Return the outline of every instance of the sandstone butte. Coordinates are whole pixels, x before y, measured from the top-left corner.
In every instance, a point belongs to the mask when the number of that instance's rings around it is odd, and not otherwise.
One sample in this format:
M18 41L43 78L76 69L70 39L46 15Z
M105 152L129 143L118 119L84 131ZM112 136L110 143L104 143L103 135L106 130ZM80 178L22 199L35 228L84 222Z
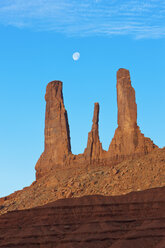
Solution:
M78 166L83 164L94 165L94 164L107 165L111 166L119 163L126 159L139 157L147 154L153 150L158 148L150 139L145 137L141 132L139 127L137 124L137 107L135 97L135 92L131 84L130 75L129 71L125 69L119 69L117 73L117 94L118 116L118 126L115 132L115 134L110 144L108 151L103 150L99 135L99 103L95 103L94 108L93 123L92 128L88 135L87 146L83 154L77 155L71 154L70 133L67 112L64 106L64 103L62 89L62 82L58 81L52 81L47 85L45 98L46 102L45 127L45 146L44 151L38 161L35 168L36 170L36 179L38 179L53 169L62 166L67 166L74 165Z

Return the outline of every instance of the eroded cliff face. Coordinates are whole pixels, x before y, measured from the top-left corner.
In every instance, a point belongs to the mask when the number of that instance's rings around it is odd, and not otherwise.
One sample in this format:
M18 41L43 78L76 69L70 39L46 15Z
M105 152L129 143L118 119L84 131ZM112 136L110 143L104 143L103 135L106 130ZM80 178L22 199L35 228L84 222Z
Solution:
M71 152L70 138L70 134L68 121L67 112L65 109L64 105L62 89L62 81L52 81L47 85L45 98L46 102L45 125L45 146L44 151L36 165L36 178L40 177L47 171L51 170L52 167L65 163L65 161Z
M36 177L37 179L41 177L46 173L55 167L63 165L66 166L74 165L78 166L84 164L101 164L110 166L120 162L127 158L133 158L147 154L157 147L149 138L144 137L137 124L137 107L135 97L135 91L131 84L130 75L129 71L125 69L119 69L117 73L117 94L118 116L118 126L116 130L107 152L102 149L102 145L99 138L99 103L95 103L92 128L88 135L87 147L82 155L74 155L71 153L70 134L67 113L64 106L62 90L62 82L58 81L50 82L47 87L45 96L46 102L45 127L45 147L44 151L36 165Z

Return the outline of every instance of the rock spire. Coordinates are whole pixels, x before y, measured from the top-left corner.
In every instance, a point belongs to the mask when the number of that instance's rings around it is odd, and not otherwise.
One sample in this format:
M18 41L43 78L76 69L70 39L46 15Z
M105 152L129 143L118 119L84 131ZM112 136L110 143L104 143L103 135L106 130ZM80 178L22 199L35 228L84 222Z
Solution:
M99 103L95 103L94 106L93 122L91 131L88 134L88 138L87 147L84 152L85 158L91 162L94 161L98 161L102 153L102 144L100 143L99 134L99 125L98 127L99 119Z
M44 151L36 165L36 173L37 177L41 177L42 171L50 170L52 166L63 164L68 156L71 152L70 138L70 134L68 121L67 112L65 109L64 105L62 89L62 81L52 81L47 85L45 98L46 102L45 125L45 147Z
M145 138L137 125L137 107L135 97L135 93L134 89L131 84L130 75L129 71L125 69L119 69L117 73L117 94L118 116L118 128L116 129L114 137L109 147L108 156L123 160L124 158L129 156L133 157L137 155L141 155L146 154L156 147L152 141L148 138Z
M119 69L117 73L117 95L118 115L118 125L122 130L126 129L130 129L134 128L137 124L137 105L135 99L135 91L131 84L130 75L129 71L125 69Z

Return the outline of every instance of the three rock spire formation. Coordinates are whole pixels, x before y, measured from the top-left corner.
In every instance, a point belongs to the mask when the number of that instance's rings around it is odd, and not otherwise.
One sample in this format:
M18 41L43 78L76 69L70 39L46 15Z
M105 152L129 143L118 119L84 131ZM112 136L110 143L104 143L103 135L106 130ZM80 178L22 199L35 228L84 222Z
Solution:
M88 135L87 147L81 157L78 155L74 155L71 153L70 134L67 114L64 105L62 90L62 82L56 81L51 82L47 85L45 98L46 102L45 127L45 146L44 151L41 156L36 165L36 178L39 178L55 167L60 166L65 164L69 165L76 162L76 166L80 163L89 164L93 164L97 163L109 165L115 164L120 162L126 158L133 158L137 156L145 155L157 147L149 138L144 137L137 124L137 107L135 99L135 91L131 84L130 75L129 71L125 69L119 69L117 73L117 94L118 116L118 125L108 151L103 151L99 136L99 103L95 103L92 128Z

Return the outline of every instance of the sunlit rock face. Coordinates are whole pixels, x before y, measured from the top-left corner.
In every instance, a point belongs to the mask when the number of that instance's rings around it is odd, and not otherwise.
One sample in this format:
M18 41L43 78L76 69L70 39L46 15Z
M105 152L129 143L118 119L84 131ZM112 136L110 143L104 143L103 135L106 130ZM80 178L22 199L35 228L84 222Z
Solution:
M88 135L87 146L83 154L75 155L71 154L70 135L67 113L64 106L62 87L62 82L58 81L54 81L49 83L46 90L45 101L46 99L45 129L45 147L44 151L36 165L36 178L38 179L55 167L64 166L78 166L94 164L107 165L111 166L112 165L120 162L128 158L132 158L144 155L158 147L148 138L144 137L137 124L137 107L135 97L135 91L131 84L130 75L129 71L125 69L119 69L117 73L117 94L118 116L118 126L116 130L107 152L102 149L102 145L99 136L99 103L95 103L94 108L93 121L92 128Z
M113 138L108 150L109 157L115 157L119 159L123 159L125 157L130 156L134 156L146 154L152 150L157 147L153 143L149 138L145 138L137 124L137 106L135 98L135 91L131 84L130 75L129 71L125 69L119 69L117 73L117 94L118 116L118 127L115 132L114 138Z
M36 165L36 174L39 178L44 172L49 170L53 167L64 163L68 156L71 152L70 138L70 134L68 121L67 112L65 109L64 105L62 89L62 81L53 81L47 85L45 98L46 102L45 125L45 147L44 151Z
M130 75L129 71L125 69L119 69L117 73L117 94L118 114L118 125L122 130L127 129L133 129L137 124L137 105L135 101L135 91L131 84Z
M84 152L84 155L87 160L90 160L90 162L98 162L102 155L102 144L100 143L99 134L99 125L98 127L99 119L99 103L95 103L94 108L93 121L92 128L88 135L88 138L87 147Z

